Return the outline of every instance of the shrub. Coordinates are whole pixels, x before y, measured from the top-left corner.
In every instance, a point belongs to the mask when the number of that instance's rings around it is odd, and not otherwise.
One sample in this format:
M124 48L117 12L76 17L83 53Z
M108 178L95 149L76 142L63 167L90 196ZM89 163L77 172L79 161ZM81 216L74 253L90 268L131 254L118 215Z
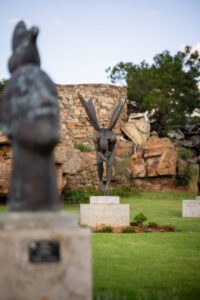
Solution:
M135 228L132 226L124 226L120 229L122 229L122 233L135 233Z
M109 225L104 225L97 227L93 228L93 232L98 233L109 233L113 232L113 227Z
M75 143L75 148L81 151L82 152L92 152L93 150L91 147L86 145L82 143L77 143L76 145Z
M184 150L179 151L179 158L184 159L182 160L187 160L192 158L193 156L193 152L192 151L188 149L184 149Z
M142 226L142 225L147 219L147 217L141 212L137 214L134 218L134 224L141 226Z
M89 197L87 193L82 190L78 189L74 190L69 188L65 188L63 192L64 203L65 202L72 204L89 203Z
M189 183L192 177L192 174L191 169L192 168L188 167L185 172L185 174L181 175L183 174L176 174L176 185L179 186L187 186Z
M161 228L160 229L164 231L170 232L174 232L175 231L175 227L171 225L163 225L159 227Z
M120 197L124 197L127 198L133 196L133 194L139 193L134 189L136 188L128 186L124 186L122 187L115 187L110 190L110 195L116 195Z
M147 226L147 227L152 228L159 228L159 225L157 223L153 222L149 222Z

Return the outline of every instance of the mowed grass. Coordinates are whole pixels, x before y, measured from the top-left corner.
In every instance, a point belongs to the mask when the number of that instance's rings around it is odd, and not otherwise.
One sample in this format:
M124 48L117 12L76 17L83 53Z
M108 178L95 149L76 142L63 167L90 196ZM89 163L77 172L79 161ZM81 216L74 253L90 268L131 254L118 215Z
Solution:
M177 231L170 233L158 233L122 234L100 233L92 234L93 272L93 299L98 300L171 300L196 300L200 299L200 219L194 218L181 218L182 199L194 199L195 195L193 194L177 192L151 192L139 193L135 192L131 197L121 199L121 203L129 203L131 212L131 221L137 213L141 212L145 214L148 219L146 223L151 222L155 222L160 225L169 224L174 225ZM76 212L79 217L79 205L63 205L63 209L72 212ZM0 211L4 211L5 207L1 206Z
M130 198L120 200L123 203L129 203L131 208L131 218L139 212L143 212L148 218L147 222L152 221L162 224L170 224L176 226L178 231L173 233L112 234L106 233L99 233L93 234L93 269L94 291L94 299L142 299L146 300L153 299L165 300L170 299L200 299L200 219L186 218L181 218L181 207L183 199L194 199L194 195L186 193L175 193L156 192L152 193L137 193Z

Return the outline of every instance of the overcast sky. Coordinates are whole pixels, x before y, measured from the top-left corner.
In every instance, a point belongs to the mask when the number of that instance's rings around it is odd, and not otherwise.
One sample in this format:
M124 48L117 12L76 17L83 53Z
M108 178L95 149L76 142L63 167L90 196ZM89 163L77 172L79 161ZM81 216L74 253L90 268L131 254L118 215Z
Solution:
M42 63L42 69L47 72L56 83L65 84L90 83L110 83L104 70L109 66L113 65L120 61L138 63L144 60L151 63L154 55L167 49L173 54L185 45L190 45L200 49L200 0L31 0L3 0L0 6L0 79L9 77L7 70L7 62L11 52L10 48L12 32L17 21L21 19L25 20L29 27L36 24L40 29L38 42Z

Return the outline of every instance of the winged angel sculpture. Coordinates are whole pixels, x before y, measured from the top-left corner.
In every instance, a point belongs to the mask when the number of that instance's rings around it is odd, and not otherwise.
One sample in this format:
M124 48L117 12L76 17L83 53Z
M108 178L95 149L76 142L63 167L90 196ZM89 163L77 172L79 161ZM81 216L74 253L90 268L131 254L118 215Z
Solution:
M101 128L97 119L95 108L92 99L87 101L79 94L80 100L86 112L88 118L87 118L89 122L93 127L96 131L94 137L94 141L97 154L97 169L99 181L99 190L105 193L103 194L108 196L109 192L110 182L112 173L113 159L114 159L117 140L116 133L112 130L116 124L119 117L123 109L126 98L121 98L114 110L108 126L107 128ZM103 174L104 168L103 164L105 161L106 167L106 185L104 189L103 182Z

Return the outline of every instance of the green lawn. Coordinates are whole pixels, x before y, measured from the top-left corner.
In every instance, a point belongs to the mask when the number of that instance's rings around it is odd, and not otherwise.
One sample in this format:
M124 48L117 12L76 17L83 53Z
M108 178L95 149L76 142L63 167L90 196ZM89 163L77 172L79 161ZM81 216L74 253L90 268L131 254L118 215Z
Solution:
M181 207L183 199L192 199L195 195L183 193L160 193L140 193L130 198L122 199L121 203L130 203L132 217L141 211L148 217L148 221L152 221L162 224L168 224L175 225L178 231L174 233L153 233L131 234L93 234L93 261L94 283L94 299L142 299L146 300L153 299L165 300L170 299L200 299L200 219L184 218L181 217Z
M184 218L181 217L181 207L183 199L194 199L194 194L176 192L170 193L162 192L152 193L138 193L130 198L122 199L120 203L129 203L131 208L131 219L139 212L143 212L148 218L147 222L152 221L162 224L170 224L176 226L177 232L171 233L110 234L108 233L97 233L92 235L93 251L93 273L94 299L99 300L125 300L129 299L146 300L152 300L156 299L161 300L181 300L200 299L200 219ZM74 210L78 211L77 207L70 206L70 210Z
M161 224L170 224L176 226L177 232L167 233L114 234L106 233L100 233L92 234L93 258L93 292L95 300L167 300L200 300L200 219L184 218L181 217L181 207L183 199L194 199L194 194L182 193L150 192L148 193L137 193L129 198L121 199L121 203L129 203L131 210L131 220L139 212L143 212L148 218L147 222L152 221ZM79 205L64 205L63 208L69 211L74 211L79 214Z

